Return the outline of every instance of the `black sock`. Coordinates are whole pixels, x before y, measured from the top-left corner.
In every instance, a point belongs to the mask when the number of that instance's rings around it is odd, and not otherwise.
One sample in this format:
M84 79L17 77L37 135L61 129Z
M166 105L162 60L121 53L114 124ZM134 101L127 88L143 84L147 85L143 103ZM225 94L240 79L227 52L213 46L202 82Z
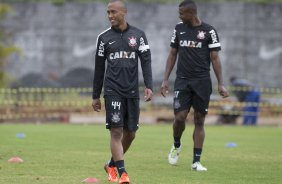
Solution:
M108 164L109 167L115 167L115 163L112 156L111 159L109 163Z
M180 137L174 137L174 146L175 148L179 148L181 144Z
M194 148L194 152L193 157L194 155L193 159L193 163L198 162L200 162L201 152L202 154L202 148Z
M117 168L119 175L120 176L121 176L123 172L127 172L125 171L124 160L119 160L115 162L115 164Z

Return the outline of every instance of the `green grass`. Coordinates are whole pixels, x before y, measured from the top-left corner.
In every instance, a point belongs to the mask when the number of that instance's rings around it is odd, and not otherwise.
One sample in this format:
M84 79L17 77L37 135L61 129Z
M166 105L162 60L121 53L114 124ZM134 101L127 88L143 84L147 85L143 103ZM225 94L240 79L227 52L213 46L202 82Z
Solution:
M208 166L208 171L204 173L194 172L190 170L192 155L192 145L191 134L193 127L188 125L183 136L183 148L180 157L178 166L170 166L167 162L167 155L172 143L171 132L172 134L171 125L142 125L139 130L136 139L131 148L125 157L126 167L133 184L167 184L171 183L182 184L232 184L253 183L276 184L281 183L282 179L282 129L277 127L252 127L230 126L206 126L206 138L202 161L203 165ZM24 124L18 125L2 124L0 127L0 184L79 184L84 179L88 177L95 177L99 179L101 183L106 183L106 175L103 170L103 166L106 160L110 157L109 150L109 136L108 132L103 125L80 125L50 124L46 125ZM6 161L13 156L19 156L25 161L20 164L11 164ZM235 142L237 147L230 148L224 147L227 142ZM23 139L16 138L16 134L21 132L25 133L26 137Z

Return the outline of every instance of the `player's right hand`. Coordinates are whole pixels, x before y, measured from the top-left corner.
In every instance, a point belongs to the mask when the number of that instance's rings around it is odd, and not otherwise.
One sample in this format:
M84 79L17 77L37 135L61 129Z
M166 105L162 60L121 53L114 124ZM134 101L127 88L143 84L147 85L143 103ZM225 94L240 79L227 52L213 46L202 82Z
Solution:
M218 91L221 96L221 97L226 98L230 95L229 94L227 90L223 85L219 85L218 87Z
M164 80L162 83L161 88L161 93L163 97L167 97L166 96L169 92L168 88L169 90L169 85L168 80Z
M92 106L94 110L94 111L99 112L100 112L101 108L101 104L100 99L93 99Z
M145 88L144 93L144 98L145 102L151 101L152 97L153 97L153 93L151 89L147 88Z

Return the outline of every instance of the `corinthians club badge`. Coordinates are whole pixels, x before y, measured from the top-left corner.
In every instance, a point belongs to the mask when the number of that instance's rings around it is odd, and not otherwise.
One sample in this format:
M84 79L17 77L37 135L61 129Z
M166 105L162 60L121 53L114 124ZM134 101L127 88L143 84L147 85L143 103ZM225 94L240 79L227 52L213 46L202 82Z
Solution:
M202 31L198 31L198 33L197 38L200 39L205 39L205 36L206 32Z
M118 123L120 120L120 113L114 113L113 112L112 117L111 119L113 123Z
M178 109L182 106L181 105L178 99L177 98L174 102L174 109Z
M130 37L128 38L129 40L129 46L134 47L137 45L137 41L136 37Z

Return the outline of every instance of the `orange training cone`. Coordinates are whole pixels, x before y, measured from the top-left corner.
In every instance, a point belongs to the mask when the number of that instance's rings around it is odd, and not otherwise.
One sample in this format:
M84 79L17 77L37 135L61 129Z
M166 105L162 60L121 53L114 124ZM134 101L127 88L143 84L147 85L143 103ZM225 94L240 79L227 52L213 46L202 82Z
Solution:
M21 163L24 161L19 157L13 157L9 159L8 162L13 163Z
M100 181L96 178L87 178L85 179L81 182L88 183L97 183Z

